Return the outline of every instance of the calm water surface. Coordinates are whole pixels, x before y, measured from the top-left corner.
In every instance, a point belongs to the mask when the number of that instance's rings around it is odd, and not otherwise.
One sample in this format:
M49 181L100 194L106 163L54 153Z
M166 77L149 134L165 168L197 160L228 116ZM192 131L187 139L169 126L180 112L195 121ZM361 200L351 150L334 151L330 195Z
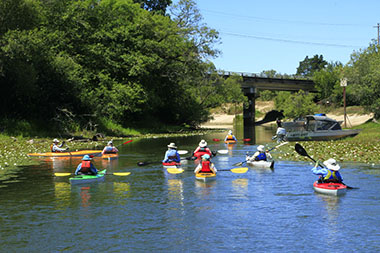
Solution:
M41 165L26 168L8 183L3 182L0 191L0 252L158 252L305 252L380 252L380 167L369 168L359 164L343 164L342 173L347 184L361 189L351 190L339 198L315 194L311 184L317 179L310 171L312 165L305 162L277 161L274 171L251 168L246 174L236 174L229 172L219 172L216 181L204 184L195 180L193 172L195 166L192 160L183 165L186 172L176 175L167 175L160 163L169 142L176 142L180 149L192 151L203 137L209 142L211 149L229 149L229 155L217 155L213 160L218 169L232 168L232 164L244 161L246 151L254 151L257 145L245 145L241 143L228 147L221 143L212 141L213 138L223 138L224 134L176 138L162 138L137 140L122 147L120 159L111 161L93 159L97 168L108 168L109 173L130 171L131 175L126 177L107 175L105 182L71 186L67 177L53 177L54 172L73 172L80 159L41 159ZM154 163L141 167L135 165L140 161L150 161Z

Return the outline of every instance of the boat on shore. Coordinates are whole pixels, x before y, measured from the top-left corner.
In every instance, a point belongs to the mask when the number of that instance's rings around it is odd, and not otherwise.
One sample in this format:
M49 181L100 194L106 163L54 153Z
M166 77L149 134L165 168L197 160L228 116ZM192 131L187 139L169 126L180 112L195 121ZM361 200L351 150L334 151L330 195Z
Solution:
M283 122L282 125L286 130L286 141L321 141L339 139L356 136L362 130L356 129L341 129L341 121L337 121L328 117L324 114L316 114L314 115L308 115L305 117L298 118L291 122Z
M323 194L332 195L336 196L345 194L347 189L347 186L341 183L318 183L318 181L315 181L313 185L315 192Z

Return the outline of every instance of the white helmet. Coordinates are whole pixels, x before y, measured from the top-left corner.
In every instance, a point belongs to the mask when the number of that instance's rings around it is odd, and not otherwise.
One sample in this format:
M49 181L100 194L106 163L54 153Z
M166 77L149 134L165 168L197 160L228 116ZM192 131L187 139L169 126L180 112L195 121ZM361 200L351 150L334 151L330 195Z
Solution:
M334 171L338 171L340 168L339 164L337 164L336 160L332 158L331 158L327 160L322 163L329 169Z
M207 142L205 140L201 140L199 144L200 148L201 146L202 148L207 146Z
M265 147L263 145L259 145L257 148L258 151L263 152L265 151Z

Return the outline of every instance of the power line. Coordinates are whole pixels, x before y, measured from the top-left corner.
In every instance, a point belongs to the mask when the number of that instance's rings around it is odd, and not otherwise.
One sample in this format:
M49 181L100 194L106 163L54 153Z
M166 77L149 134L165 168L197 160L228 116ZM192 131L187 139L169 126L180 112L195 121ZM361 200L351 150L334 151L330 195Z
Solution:
M237 37L242 37L255 39L273 41L278 42L282 42L300 44L310 45L325 46L337 47L354 48L359 48L362 46L350 45L337 44L325 43L315 42L301 41L284 39L274 38L257 36L253 35L248 35L235 33L225 32L221 32L219 33Z
M262 21L267 21L278 22L285 23L283 22L300 24L311 25L330 26L354 26L365 27L369 27L369 25L363 24L354 24L334 23L312 22L310 22L303 20L296 20L276 19L268 18L253 16L240 15L229 13L217 11L213 11L204 9L201 9L202 11L227 16L241 18L245 18L254 19Z

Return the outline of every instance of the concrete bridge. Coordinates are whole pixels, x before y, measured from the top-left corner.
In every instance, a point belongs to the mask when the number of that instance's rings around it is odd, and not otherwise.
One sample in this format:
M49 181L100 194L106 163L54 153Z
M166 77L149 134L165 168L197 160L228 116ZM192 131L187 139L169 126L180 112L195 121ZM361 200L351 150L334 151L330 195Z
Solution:
M303 77L276 78L266 77L262 75L253 74L249 73L229 72L224 72L223 74L226 78L233 74L242 76L243 80L242 88L244 95L248 97L248 107L243 109L244 129L244 139L251 139L254 144L255 142L255 99L258 95L258 91L262 90L283 91L292 91L296 92L302 90L309 92L316 92L314 83L311 79L307 79Z

